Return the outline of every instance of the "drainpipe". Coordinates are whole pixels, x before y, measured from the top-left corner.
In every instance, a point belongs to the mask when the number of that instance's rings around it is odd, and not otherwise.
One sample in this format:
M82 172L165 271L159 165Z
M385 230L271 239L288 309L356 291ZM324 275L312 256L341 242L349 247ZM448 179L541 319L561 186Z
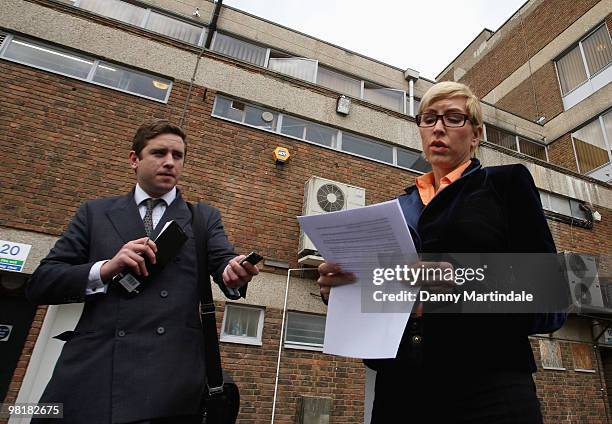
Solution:
M208 32L206 40L204 44L204 49L209 49L211 44L213 35L217 28L217 23L220 13L222 5L222 0L217 0L211 21L208 27Z
M217 0L211 21L208 30L207 37L198 55L192 76L184 105L179 122L179 126L185 128L185 120L190 102L194 83L202 56L205 50L209 49L213 36L217 26L217 22L220 12L223 0Z

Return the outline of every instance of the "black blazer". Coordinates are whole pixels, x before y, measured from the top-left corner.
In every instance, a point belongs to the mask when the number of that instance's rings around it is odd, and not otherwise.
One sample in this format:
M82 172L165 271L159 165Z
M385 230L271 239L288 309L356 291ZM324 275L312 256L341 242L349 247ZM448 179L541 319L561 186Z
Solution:
M189 238L173 261L135 297L127 297L118 286L111 284L106 294L84 296L91 266L97 261L112 258L125 242L145 236L145 229L132 193L128 195L89 201L81 206L65 232L32 276L27 289L27 296L38 304L85 303L83 312L74 332L65 344L50 381L40 402L63 402L65 423L121 423L196 412L204 386L205 370L201 353L203 340L198 308L200 297L198 288L195 243L191 226L191 213L179 193L175 201L168 206L156 229L158 233L168 220L177 220ZM228 296L221 275L229 260L236 255L225 234L218 209L199 203L198 208L208 231L208 252L206 269Z
M399 199L417 249L421 253L556 253L556 248L542 209L538 191L528 170L522 165L513 165L482 168L478 160L472 158L472 162L459 179L436 195L426 207L422 204L416 186L409 187ZM425 314L420 320L409 319L396 359L387 360L367 360L368 366L384 373L400 373L410 370L428 370L433 373L447 376L478 373L485 374L492 370L519 370L532 373L537 369L527 335L542 332L551 332L563 326L565 313L552 314L472 315ZM411 337L417 333L421 336L420 343L414 344Z

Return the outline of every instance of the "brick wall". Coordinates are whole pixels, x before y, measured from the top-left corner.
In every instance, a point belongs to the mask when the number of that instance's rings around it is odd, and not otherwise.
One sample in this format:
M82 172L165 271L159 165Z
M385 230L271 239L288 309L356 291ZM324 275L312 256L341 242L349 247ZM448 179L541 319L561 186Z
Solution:
M82 201L92 198L126 193L133 187L133 174L127 162L131 136L142 121L153 116L179 121L187 86L179 82L175 84L169 103L165 105L70 79L44 73L26 67L0 62L0 86L6 87L2 114L0 118L0 146L4 152L4 164L9 171L0 176L0 194L5 201L0 207L0 222L9 227L58 235L63 231L71 216ZM189 200L202 199L221 209L230 237L240 250L256 249L268 257L296 264L299 230L295 216L301 214L304 184L310 176L315 175L366 188L367 203L374 203L392 198L413 181L413 176L406 171L330 150L210 117L215 93L196 86L186 123L188 146L185 169L181 187ZM277 146L286 146L293 157L283 170L276 170L271 151Z
M479 62L477 66L474 66L459 80L471 86L479 97L483 97L498 85L536 53L545 46L592 7L600 0L552 0L543 2L527 15L522 17L523 23L516 26L515 30L505 35ZM452 77L452 73L447 73L444 77Z
M536 71L531 78L525 80L509 93L496 103L496 106L502 109L519 115L531 121L534 121L543 115L549 121L556 116L563 112L563 106L555 66L553 62L549 62Z
M302 395L332 398L331 414L334 423L362 423L365 373L361 360L345 359L313 351L289 349L284 349L281 358L275 416L275 423L295 423L298 398ZM231 365L231 374L239 386L241 393L241 413L239 423L269 423L271 418L282 311L266 309L262 343L263 347L225 343L221 343L223 362ZM221 323L222 313L217 313L217 322Z
M578 173L577 165L570 134L568 133L548 145L549 162L563 167Z
M574 360L571 348L572 341L560 341L562 364L566 370L549 370L543 369L540 360L539 340L534 337L531 341L538 368L538 372L534 375L545 423L557 424L562 423L598 424L606 422L607 413L606 409L607 399L606 391L602 391L603 373L600 360L600 356L596 350L591 349L594 373L583 372L574 370Z
M0 112L0 141L6 172L0 175L0 225L24 230L59 235L80 203L88 198L125 193L133 186L133 175L126 160L130 137L140 122L153 116L178 121L188 86L180 81L175 84L169 103L165 105L71 79L0 61L0 83L5 97ZM286 261L295 267L299 233L295 216L301 213L304 183L312 174L367 188L367 204L391 199L415 178L409 172L210 117L215 93L202 87L195 87L186 126L189 135L187 161L182 186L189 200L203 199L221 209L230 237L241 252L253 248L270 258ZM345 423L358 422L363 413L363 369L359 361L339 359L316 352L287 350L282 357L277 408L278 422L293 423L297 397L302 394L333 397L333 422ZM269 422L280 327L280 311L269 309L266 314L262 347L222 343L222 352L226 363L241 365L233 375L243 390L243 423ZM600 210L604 219L590 231L554 222L550 224L559 248L588 251L611 251L610 211ZM46 309L39 308L6 400L15 399ZM283 170L276 170L271 151L278 145L288 147L293 157ZM564 408L572 409L576 397L560 398ZM539 384L549 382L548 374L543 374Z

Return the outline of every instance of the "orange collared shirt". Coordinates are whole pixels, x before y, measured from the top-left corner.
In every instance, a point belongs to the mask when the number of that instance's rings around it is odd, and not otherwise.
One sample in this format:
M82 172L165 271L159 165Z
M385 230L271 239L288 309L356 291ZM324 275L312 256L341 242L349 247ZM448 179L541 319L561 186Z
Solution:
M432 200L435 195L452 183L461 177L462 174L472 162L470 160L457 167L457 168L441 178L439 188L436 192L434 185L434 178L433 171L416 178L416 185L423 204L426 205Z

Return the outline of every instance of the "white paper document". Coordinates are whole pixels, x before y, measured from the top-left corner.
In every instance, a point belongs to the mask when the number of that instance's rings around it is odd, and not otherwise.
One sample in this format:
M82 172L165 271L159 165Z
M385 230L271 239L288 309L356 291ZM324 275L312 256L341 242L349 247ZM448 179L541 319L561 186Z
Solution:
M338 263L343 271L355 273L359 282L332 288L329 301L323 352L348 357L370 359L395 357L414 302L407 301L399 303L400 313L397 303L375 302L369 298L364 298L364 293L377 287L373 283L373 272L375 268L395 266L394 260L400 257L409 262L416 261L416 250L398 200L378 204L344 211L298 217L301 226L326 261ZM416 293L418 288L407 286L406 290ZM364 302L370 302L364 310ZM370 310L378 312L365 312Z

